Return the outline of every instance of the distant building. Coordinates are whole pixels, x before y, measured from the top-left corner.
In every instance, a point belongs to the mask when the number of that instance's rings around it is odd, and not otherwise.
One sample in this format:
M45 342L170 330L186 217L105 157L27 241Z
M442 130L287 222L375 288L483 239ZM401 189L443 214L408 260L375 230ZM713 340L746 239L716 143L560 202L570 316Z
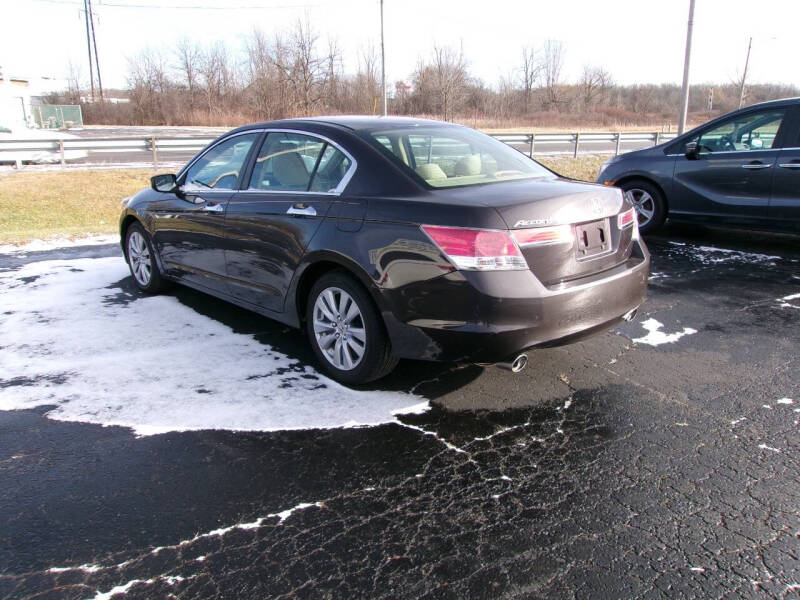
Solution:
M43 104L43 97L48 94L66 88L64 81L49 77L32 77L14 76L5 68L0 65L0 126L11 129L16 129L35 126L33 107Z

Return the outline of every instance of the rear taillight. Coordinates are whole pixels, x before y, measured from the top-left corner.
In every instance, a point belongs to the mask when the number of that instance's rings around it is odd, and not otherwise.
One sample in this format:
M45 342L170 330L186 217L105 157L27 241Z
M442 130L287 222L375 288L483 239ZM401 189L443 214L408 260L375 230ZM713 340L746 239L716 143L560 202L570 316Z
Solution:
M623 229L628 227L632 225L636 220L635 208L632 208L628 210L617 215L617 224L619 229Z
M574 239L571 225L560 226L513 230L511 234L520 246L539 246L572 243Z
M527 270L528 266L517 245L507 231L446 227L423 225L422 229L456 267L462 270Z

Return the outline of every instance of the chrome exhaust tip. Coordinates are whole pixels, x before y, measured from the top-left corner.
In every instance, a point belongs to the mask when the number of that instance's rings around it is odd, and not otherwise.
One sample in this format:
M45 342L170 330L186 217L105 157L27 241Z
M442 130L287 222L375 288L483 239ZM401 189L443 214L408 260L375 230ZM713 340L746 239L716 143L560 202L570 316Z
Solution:
M633 321L634 320L636 316L638 311L638 307L637 307L626 313L622 316L622 319L627 322Z
M500 362L496 363L497 367L510 371L513 373L519 373L526 367L528 362L528 358L526 354L520 354L508 362Z

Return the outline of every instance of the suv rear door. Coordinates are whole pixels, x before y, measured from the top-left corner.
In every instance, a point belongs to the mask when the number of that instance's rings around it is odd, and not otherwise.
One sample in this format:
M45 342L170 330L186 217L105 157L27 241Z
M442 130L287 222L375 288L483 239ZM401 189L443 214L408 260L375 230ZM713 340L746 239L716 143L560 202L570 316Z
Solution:
M780 152L777 157L773 181L772 194L770 199L768 217L773 221L779 221L775 224L782 228L800 230L800 106L794 106L787 124L784 147Z
M695 159L678 156L675 165L672 196L676 199L669 212L686 216L718 217L722 220L753 219L766 219L772 185L772 179L788 109L783 106L740 111L727 119L703 130L689 141L698 143L698 152Z

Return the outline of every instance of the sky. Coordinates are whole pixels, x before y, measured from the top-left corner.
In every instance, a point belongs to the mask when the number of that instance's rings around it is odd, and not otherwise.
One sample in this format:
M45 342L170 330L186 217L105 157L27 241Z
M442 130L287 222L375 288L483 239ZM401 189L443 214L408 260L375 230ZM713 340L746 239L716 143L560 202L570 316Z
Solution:
M523 46L539 46L547 39L562 40L565 50L564 79L576 82L585 64L604 67L618 83L681 83L689 0L425 0L385 0L386 81L408 80L420 58L429 54L434 44L463 47L472 74L491 85L518 72ZM223 41L233 48L242 49L246 36L256 27L268 33L289 31L298 18L308 17L321 38L334 37L343 51L346 70L354 72L359 51L371 43L378 47L380 38L379 0L103 0L92 0L104 87L125 87L127 60L146 46L171 48L176 40L184 36L204 42ZM800 84L800 63L794 61L796 30L800 17L800 0L696 0L691 77L693 83L726 83L738 78L744 66L749 37L754 38L747 82ZM0 0L0 65L12 75L66 77L69 60L78 65L88 80L88 71L83 0Z

